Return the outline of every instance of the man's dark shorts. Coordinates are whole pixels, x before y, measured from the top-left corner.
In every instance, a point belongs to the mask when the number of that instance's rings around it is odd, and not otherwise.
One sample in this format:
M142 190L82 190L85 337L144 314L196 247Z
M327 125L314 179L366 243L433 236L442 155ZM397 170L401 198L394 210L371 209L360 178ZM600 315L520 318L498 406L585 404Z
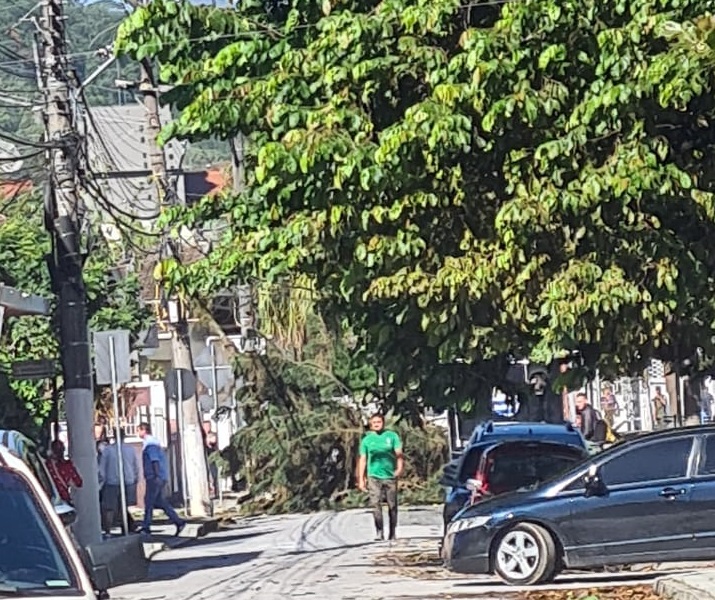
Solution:
M370 505L375 506L380 504L385 501L389 507L397 506L397 483L396 479L379 479L368 477L368 490Z
M121 493L119 485L104 485L101 494L101 507L103 511L118 512L121 510ZM137 505L136 485L126 485L126 497L127 507Z

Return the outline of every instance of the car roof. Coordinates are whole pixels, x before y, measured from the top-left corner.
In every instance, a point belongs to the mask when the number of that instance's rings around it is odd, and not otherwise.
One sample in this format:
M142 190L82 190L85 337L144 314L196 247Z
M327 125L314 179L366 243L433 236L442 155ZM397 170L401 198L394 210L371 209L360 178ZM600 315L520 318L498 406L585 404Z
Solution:
M28 450L31 451L36 449L36 445L33 440L32 440L23 434L15 430L0 429L0 446L8 448L13 451L22 458Z
M529 447L539 446L544 448L559 449L565 449L582 453L586 451L582 446L578 446L560 441L547 439L523 439L519 440L511 440L499 441L493 440L492 442L485 451L486 452L490 451L496 448L507 448L524 446Z
M559 434L570 433L574 435L579 435L579 432L569 423L522 422L512 422L514 421L500 422L496 421L483 424L483 429L484 433L493 435L512 434L528 435L537 433L541 435L550 433Z
M0 445L0 467L8 468L11 470L20 472L34 482L34 478L29 468L23 460L18 455L15 451L1 444Z

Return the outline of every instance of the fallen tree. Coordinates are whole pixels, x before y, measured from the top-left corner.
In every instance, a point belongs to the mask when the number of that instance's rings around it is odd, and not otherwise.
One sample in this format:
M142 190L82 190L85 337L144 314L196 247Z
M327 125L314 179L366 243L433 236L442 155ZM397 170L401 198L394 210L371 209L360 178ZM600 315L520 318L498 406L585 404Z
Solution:
M302 396L291 399L290 407L273 402L264 404L258 411L254 410L251 422L234 436L231 445L222 455L232 473L241 475L248 485L252 497L244 504L246 511L275 513L344 508L365 504L366 496L355 488L355 470L360 440L365 431L363 415L358 409L338 400L321 401ZM436 480L448 454L446 431L426 423L418 426L388 414L387 426L398 432L403 440L407 460L400 486L402 504L426 504L440 501L440 488Z

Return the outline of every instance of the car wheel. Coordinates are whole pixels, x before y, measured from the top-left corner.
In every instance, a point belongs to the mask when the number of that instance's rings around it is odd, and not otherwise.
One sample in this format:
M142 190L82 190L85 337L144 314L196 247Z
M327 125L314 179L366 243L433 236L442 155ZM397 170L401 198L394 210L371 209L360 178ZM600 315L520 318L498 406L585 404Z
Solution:
M495 546L493 556L493 567L498 576L506 583L510 585L532 585L552 580L558 572L558 560L555 542L549 532L540 526L529 523L520 523L515 526L499 537Z

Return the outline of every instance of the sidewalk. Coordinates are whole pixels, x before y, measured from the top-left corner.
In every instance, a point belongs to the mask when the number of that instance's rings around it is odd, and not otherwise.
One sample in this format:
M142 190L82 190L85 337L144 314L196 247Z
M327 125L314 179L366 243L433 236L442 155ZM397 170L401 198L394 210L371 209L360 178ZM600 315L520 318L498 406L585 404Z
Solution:
M715 569L710 568L699 571L663 577L656 580L654 584L654 589L656 593L668 600L715 600Z
M215 532L219 530L219 521L216 517L199 521L187 522L186 526L179 536L175 536L175 526L171 524L162 524L152 526L152 534L144 538L143 542L145 558L149 560L159 552L164 550L177 548Z

